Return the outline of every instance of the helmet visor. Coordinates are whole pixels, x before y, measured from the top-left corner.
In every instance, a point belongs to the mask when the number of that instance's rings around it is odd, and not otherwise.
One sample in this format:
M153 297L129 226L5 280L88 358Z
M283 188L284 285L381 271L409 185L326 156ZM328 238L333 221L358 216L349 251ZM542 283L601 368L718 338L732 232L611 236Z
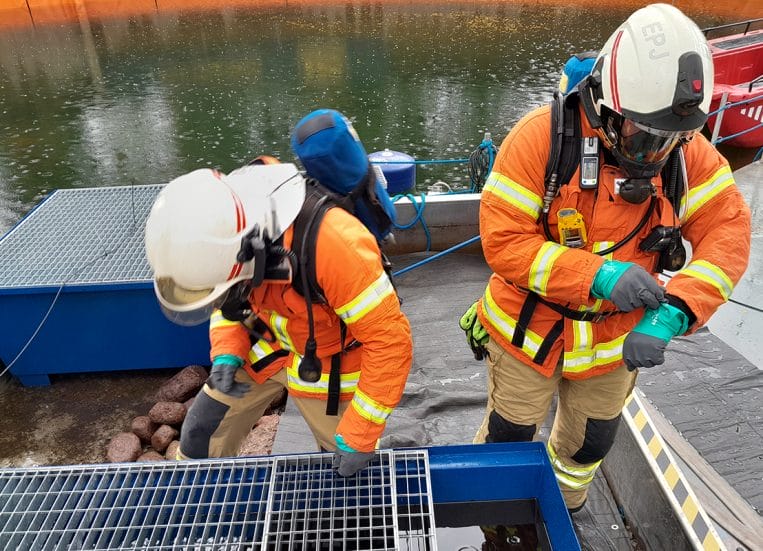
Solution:
M179 284L169 277L161 277L154 280L154 288L162 311L167 318L174 323L184 326L192 326L201 324L208 320L215 309L219 308L224 302L230 290L230 286L218 286L214 288L195 290L186 288Z
M620 122L620 127L617 131L618 137L618 149L623 156L630 160L640 164L648 164L659 163L665 160L680 141L689 139L695 134L697 130L683 131L666 131L646 126L625 118L616 117Z

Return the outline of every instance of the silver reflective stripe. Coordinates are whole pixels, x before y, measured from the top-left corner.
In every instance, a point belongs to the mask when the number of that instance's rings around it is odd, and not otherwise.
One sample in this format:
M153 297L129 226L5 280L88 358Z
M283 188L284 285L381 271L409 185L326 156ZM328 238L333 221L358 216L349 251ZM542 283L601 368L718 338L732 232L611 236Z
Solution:
M552 242L546 241L540 248L530 268L528 282L529 289L543 296L547 296L547 289L548 283L555 261L563 252L567 250L567 247Z
M725 189L735 184L733 175L729 166L725 166L717 170L710 179L706 182L689 190L687 203L687 196L682 197L681 204L681 209L688 205L686 215L687 220L698 210Z
M497 172L491 172L484 186L483 191L496 195L514 207L527 214L535 220L537 220L541 211L543 203L541 197L505 176Z
M382 302L384 298L394 293L394 289L386 273L382 271L381 275L370 285L351 301L343 306L335 310L336 314L348 325L357 321L366 315Z
M697 260L690 263L685 269L680 271L679 275L696 278L715 287L725 302L728 300L734 288L734 284L721 268L705 260Z

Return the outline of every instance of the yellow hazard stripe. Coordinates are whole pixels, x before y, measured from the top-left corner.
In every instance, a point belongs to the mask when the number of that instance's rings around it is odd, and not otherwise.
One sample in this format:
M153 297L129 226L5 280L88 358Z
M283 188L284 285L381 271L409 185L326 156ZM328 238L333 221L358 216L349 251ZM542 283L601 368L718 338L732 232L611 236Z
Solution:
M547 287L554 264L557 259L567 248L567 247L548 241L547 240L540 248L534 259L529 272L528 284L528 288L543 296L547 296Z
M225 318L220 310L214 310L210 318L210 329L217 329L215 328L234 326L240 325L240 322L236 321L232 321Z
M534 220L537 220L542 208L542 198L524 187L505 176L497 172L491 172L483 188L483 192L494 194L515 208L528 215Z
M359 294L352 300L339 308L335 309L336 314L348 325L358 321L379 305L386 297L394 294L394 289L390 280L386 273L382 271L381 275L370 285Z
M249 352L249 359L251 363L255 363L260 360L268 356L274 352L274 350L270 344L266 341L264 339L260 339L252 346Z
M353 397L351 404L352 408L362 417L367 420L380 425L384 424L391 413L392 409L374 400L364 393L358 388Z
M580 373L597 366L608 364L622 360L622 347L627 333L610 341L598 343L591 348L573 350L564 352L563 365L563 372L572 373Z
M273 311L270 315L270 320L269 327L271 327L276 337L280 342L283 348L290 351L296 350L294 346L291 338L287 330L288 319Z
M711 551L725 549L707 514L701 506L696 496L681 472L675 460L644 407L640 398L635 392L627 398L623 412L623 418L630 428L650 464L676 513L696 548Z
M594 479L597 470L601 464L601 460L589 465L581 466L571 466L563 462L558 455L549 441L546 446L553 469L558 482L572 489L578 490L588 487Z
M508 341L512 340L517 322L503 311L499 307L492 296L489 285L485 292L482 303L482 309L483 313L493 327L505 337ZM525 332L525 338L521 348L528 356L533 357L537 354L539 348L543 342L543 338L540 335L528 329Z
M726 165L717 170L707 181L689 190L688 197L684 196L681 201L681 212L685 207L687 208L685 216L687 220L698 210L727 188L735 184L734 178L732 173L730 167Z
M678 275L696 278L715 287L725 302L728 300L734 288L734 284L721 268L705 260L694 260L686 268L680 271Z
M329 373L322 373L320 379L313 383L304 381L299 377L298 368L302 358L298 355L294 353L294 358L291 364L287 368L287 384L291 389L305 393L310 393L318 395L324 395L328 393L329 381ZM354 372L342 373L340 376L340 394L355 392L357 388L357 384L360 377L360 371Z

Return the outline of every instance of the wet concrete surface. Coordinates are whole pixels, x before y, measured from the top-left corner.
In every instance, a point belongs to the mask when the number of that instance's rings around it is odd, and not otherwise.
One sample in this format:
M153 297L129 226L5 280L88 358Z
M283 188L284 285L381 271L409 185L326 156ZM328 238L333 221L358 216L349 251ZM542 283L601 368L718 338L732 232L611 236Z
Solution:
M105 450L111 438L120 431L129 431L133 417L146 414L156 401L154 396L157 389L179 370L158 369L115 373L111 372L51 376L51 385L43 387L25 387L7 374L0 378L0 467L25 467L43 465L67 465L105 462Z

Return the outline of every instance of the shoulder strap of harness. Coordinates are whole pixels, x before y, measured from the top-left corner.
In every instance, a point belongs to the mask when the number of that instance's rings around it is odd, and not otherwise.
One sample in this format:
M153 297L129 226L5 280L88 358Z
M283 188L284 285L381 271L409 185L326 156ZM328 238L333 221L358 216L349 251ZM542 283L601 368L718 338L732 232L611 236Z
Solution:
M578 104L579 100L576 92L565 97L558 90L554 95L551 105L551 121L550 130L551 146L545 174L545 181L547 188L552 181L557 185L553 192L555 197L557 186L567 184L575 172L580 162L580 153L582 133Z

